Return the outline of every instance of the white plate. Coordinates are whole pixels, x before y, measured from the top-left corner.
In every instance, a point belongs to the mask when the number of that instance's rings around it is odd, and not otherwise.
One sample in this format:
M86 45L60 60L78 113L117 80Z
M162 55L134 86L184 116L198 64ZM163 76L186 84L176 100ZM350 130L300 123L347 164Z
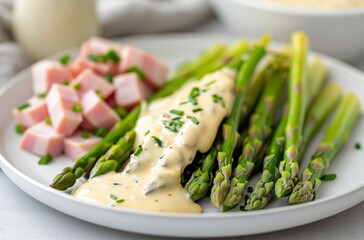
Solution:
M269 205L268 209L250 212L241 212L237 210L225 213L221 213L212 208L207 199L202 203L205 212L200 215L158 213L129 210L121 210L88 203L72 197L67 193L58 191L50 188L49 184L57 173L73 162L64 157L59 157L47 166L41 166L37 164L38 158L18 148L20 137L15 134L14 129L15 124L11 116L11 109L23 102L31 96L31 82L29 68L19 74L0 90L0 166L9 178L24 191L38 200L55 209L80 219L111 228L140 233L165 236L194 237L210 237L237 236L261 233L289 228L313 222L331 216L347 209L361 202L364 198L364 175L362 171L364 164L361 151L355 150L354 143L359 142L364 143L364 119L361 118L347 144L335 159L329 171L338 174L337 180L323 183L314 202L298 205L288 206L284 200L276 201ZM232 38L228 36L174 35L170 36L154 36L124 39L124 41L143 48L162 58L172 66L177 63L196 55L200 50L219 40L231 42ZM357 70L331 58L322 56L329 69L331 80L340 83L345 91L353 91L357 93L364 107L364 75ZM322 136L322 130L308 151L311 154ZM306 165L307 157L303 164Z

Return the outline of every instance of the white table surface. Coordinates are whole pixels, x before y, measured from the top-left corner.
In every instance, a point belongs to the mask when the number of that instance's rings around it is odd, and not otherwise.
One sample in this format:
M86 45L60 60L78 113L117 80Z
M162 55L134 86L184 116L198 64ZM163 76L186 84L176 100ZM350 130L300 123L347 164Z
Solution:
M102 227L79 220L52 209L29 196L21 190L7 178L7 177L0 169L0 240L31 239L41 240L58 239L85 239L89 240L96 239L133 239L137 240L144 239L159 239L161 238L141 235L118 231ZM293 239L299 240L326 239L330 240L337 239L364 239L364 202L344 212L318 222L288 230L271 233L246 237L232 238L233 239L253 239L251 240L264 239L272 240ZM194 32L223 33L230 33L215 20L205 25L192 31ZM364 70L364 55L363 61L354 65Z

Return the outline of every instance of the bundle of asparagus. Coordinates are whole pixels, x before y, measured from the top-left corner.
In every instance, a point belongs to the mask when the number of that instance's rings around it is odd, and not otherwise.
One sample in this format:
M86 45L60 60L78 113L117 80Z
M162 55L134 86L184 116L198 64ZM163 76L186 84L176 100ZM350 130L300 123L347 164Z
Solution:
M147 99L148 103L171 94L191 79L199 79L206 74L228 66L237 71L236 84L236 97L229 115L224 121L211 149L203 155L199 154L193 162L193 171L185 174L189 179L185 186L191 199L196 202L210 193L211 202L216 207L222 207L223 211L230 210L239 204L243 198L250 178L253 172L262 168L261 177L245 203L244 210L263 209L275 195L279 198L289 195L289 203L299 203L313 200L315 193L321 184L320 179L336 154L345 143L360 114L360 102L354 94L348 94L341 102L322 142L318 147L307 168L303 171L301 181L298 176L299 165L312 139L337 105L342 95L340 86L331 82L323 87L327 72L322 62L316 59L311 65L307 65L308 40L304 33L298 31L292 35L291 50L289 54L283 54L267 51L268 37L264 37L255 44L244 41L240 41L230 48L221 43L212 46L195 59L184 64L177 70L175 75L162 90ZM79 177L93 178L114 171L119 171L131 154L136 133L134 129L141 107L134 109L121 121L93 148L85 155L77 160L72 167L68 167L55 177L51 186L60 190L65 190L73 186ZM285 101L286 91L288 89L288 99L286 104L280 104Z

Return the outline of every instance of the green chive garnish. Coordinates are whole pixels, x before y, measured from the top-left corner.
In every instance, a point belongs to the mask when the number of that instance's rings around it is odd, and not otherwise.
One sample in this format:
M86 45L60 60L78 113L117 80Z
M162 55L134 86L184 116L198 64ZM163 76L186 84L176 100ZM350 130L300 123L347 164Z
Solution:
M139 79L144 80L145 78L145 74L139 67L133 66L131 67L127 70L127 72L132 73L134 73L138 75Z
M356 144L355 142L355 148L356 150L360 150L361 148L361 144L357 142Z
M225 103L224 99L220 96L216 94L213 94L212 97L214 103L218 103L223 107L225 108Z
M103 137L107 134L107 130L104 128L98 128L97 130L96 128L94 135L99 137Z
M163 120L164 127L173 132L178 132L182 126L183 126L184 122L180 120L180 117L176 117L178 118L175 118L170 121Z
M107 60L111 60L115 63L118 63L121 59L120 57L115 50L110 50L106 53L105 58L107 62Z
M17 134L23 134L25 130L25 127L23 125L19 124L18 123L15 127L15 130Z
M164 146L163 145L163 142L157 137L156 136L152 136L152 137L157 145L160 147Z
M104 74L104 79L110 83L114 82L113 81L113 75L111 74L106 74L105 76Z
M116 195L112 194L109 195L110 199L111 199L115 201L119 199L118 198Z
M82 112L83 108L82 105L78 104L76 104L72 106L72 111L77 112Z
M194 123L194 124L198 125L199 123L198 119L192 116L188 116L186 117Z
M51 119L48 117L43 121L48 125L51 125L52 123Z
M81 88L81 83L78 82L74 84L73 87L76 91L77 90Z
M20 111L21 111L31 106L27 103L25 103L20 105L16 108Z
M331 181L336 179L337 175L335 174L327 174L323 175L320 179L326 181Z
M139 145L136 150L135 149L134 155L137 156L141 153L143 149L141 145Z
M185 115L184 114L184 112L179 110L173 109L169 111L171 112L169 113L181 116Z
M47 154L43 156L42 156L38 162L38 164L43 165L45 165L51 162L52 160L52 156L48 154Z
M213 80L205 84L206 87L213 85L215 82L216 84L216 80Z
M63 82L64 87L65 86L67 86L71 83L68 81L67 81Z
M191 111L195 113L200 112L204 110L201 108L196 108Z
M68 65L70 63L71 59L70 55L64 55L59 58L59 62L63 65Z
M45 92L44 93L40 93L36 96L40 99L44 99L47 95L47 93Z
M147 136L150 132L150 130L147 130L144 135L145 136Z
M113 183L114 186L123 185L120 183L115 183L117 182Z
M116 199L116 203L122 203L126 200L122 199L118 199L117 201Z
M81 134L81 137L85 139L88 139L90 136L89 132L85 131L84 130Z

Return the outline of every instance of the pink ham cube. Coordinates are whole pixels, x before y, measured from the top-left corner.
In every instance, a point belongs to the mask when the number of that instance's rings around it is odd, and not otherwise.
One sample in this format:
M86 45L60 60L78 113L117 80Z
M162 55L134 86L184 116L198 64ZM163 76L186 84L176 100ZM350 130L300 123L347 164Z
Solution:
M32 68L33 87L34 93L41 93L46 92L50 89L53 84L59 83L63 83L70 80L69 70L66 67L55 61L48 60L44 60L35 64Z
M116 104L124 108L130 109L132 108L142 101L147 97L151 95L152 91L142 82L137 75L133 73L123 74L117 76L113 78L113 83L116 88L115 95Z
M14 108L12 111L13 116L16 122L22 125L27 128L32 126L41 121L42 121L48 117L48 112L46 103L44 99L41 99L35 96L28 100L29 107L26 108L21 110Z
M70 158L74 160L84 155L85 154L95 145L101 140L101 138L93 135L89 134L87 138L82 137L82 132L78 130L75 134L70 137L64 139L64 151L66 155Z
M40 156L45 156L43 155L49 154L53 157L60 155L63 149L63 145L64 135L56 132L52 126L47 124L43 121L31 127L26 130L21 140L20 147L25 150Z
M97 128L103 128L110 129L120 120L118 116L111 107L108 106L106 102L105 102L93 91L88 91L83 97L81 102L83 109L83 114L87 121Z
M74 82L73 80L73 84L80 83L80 88L76 90L80 98L89 90L99 91L100 95L105 98L109 97L113 92L114 92L115 88L112 84L108 83L104 78L96 74L91 70L89 69L84 69L76 78Z
M80 52L78 56L73 64L73 69L77 69L79 72L86 68L90 68L97 73L103 75L110 73L114 74L117 70L117 66L114 62L110 61L105 63L92 61L89 57L92 55L106 54L109 50L115 50L115 52L119 52L122 46L106 40L101 38L94 37L88 41L82 44Z
M47 107L52 123L52 124L56 131L67 136L71 135L75 131L82 121L82 109L75 111L74 107L76 106L81 107L78 96L76 92L73 88L57 84L52 86L52 87L46 98Z
M155 89L160 89L164 85L165 81L168 71L168 67L159 60L153 56L139 49L132 47L124 47L121 51L121 59L118 70L121 72L126 72L132 67L138 67L144 73L146 78L146 82Z
M91 123L84 117L80 125L80 128L84 130L93 130L97 128L98 127L96 127Z

